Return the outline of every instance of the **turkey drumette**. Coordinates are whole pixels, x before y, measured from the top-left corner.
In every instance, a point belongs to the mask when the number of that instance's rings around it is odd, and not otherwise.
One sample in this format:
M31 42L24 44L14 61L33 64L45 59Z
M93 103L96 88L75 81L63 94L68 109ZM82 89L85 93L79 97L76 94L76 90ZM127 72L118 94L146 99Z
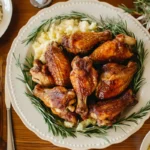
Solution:
M88 112L88 108L86 102L87 104L87 97L92 94L92 93L95 89L97 84L97 77L98 75L96 71L93 67L92 64L93 64L91 59L88 57L81 58L78 56L77 56L73 59L72 64L72 66L73 70L71 71L70 76L71 82L75 91L77 95L77 102L76 113L78 113L84 120L87 116Z
M110 31L105 31L103 32L76 32L70 36L64 36L62 43L62 44L67 50L69 52L76 54L82 53L86 53L92 49L95 45L103 41L106 41L110 39L111 38L111 34Z
M74 91L75 90L67 90L66 88L59 86L57 86L51 89L42 87L43 86L37 85L36 85L33 92L35 96L41 99L47 107L51 108L52 112L56 115L57 115L61 118L65 120L74 124L78 123L77 122L76 114L74 113L75 109L75 107L73 106L76 101L76 95Z
M121 65L114 63L109 63L103 66L102 71L103 69L103 71L100 77L100 81L96 89L96 96L100 99L106 99L114 97L118 95L124 91L129 85L137 69L137 64L134 62L129 62L127 66Z
M137 41L133 38L122 34L118 34L120 35L117 35L115 39L111 41L108 41L104 43L94 50L94 51L90 56L91 59L95 62L101 62L116 61L120 61L118 62L128 59L133 56L133 54L130 49L129 46L130 45L134 45L136 42Z

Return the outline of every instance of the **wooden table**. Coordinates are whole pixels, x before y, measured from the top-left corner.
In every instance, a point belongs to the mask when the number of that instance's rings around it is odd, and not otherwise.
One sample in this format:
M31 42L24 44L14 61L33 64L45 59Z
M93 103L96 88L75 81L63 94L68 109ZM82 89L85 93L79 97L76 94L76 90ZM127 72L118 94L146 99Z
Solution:
M40 10L31 6L29 0L12 0L13 2L13 14L11 23L7 31L4 35L0 40L0 150L4 150L5 148L7 136L6 131L6 111L4 99L4 85L5 69L7 53L8 53L12 42L17 35L18 32L23 25L25 25L29 18L36 14L36 13ZM14 135L16 147L16 150L66 150L63 148L59 148L55 146L48 142L44 141L40 139L33 133L28 129L26 128L18 116L12 108L12 114L14 131ZM148 120L140 130L122 143L110 146L107 150L138 150L140 147L142 141L147 132L150 130L150 120ZM107 2L115 6L117 6L122 3L126 4L128 7L132 7L132 1L130 0L104 0ZM53 4L54 3L61 1L68 1L66 0L53 0Z

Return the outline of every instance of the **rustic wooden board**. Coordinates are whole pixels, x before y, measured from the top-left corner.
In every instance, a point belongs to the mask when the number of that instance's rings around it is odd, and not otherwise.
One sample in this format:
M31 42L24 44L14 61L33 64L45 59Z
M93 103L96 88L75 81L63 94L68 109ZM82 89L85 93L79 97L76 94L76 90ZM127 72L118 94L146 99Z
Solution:
M36 13L40 10L31 6L29 0L12 0L14 9L11 23L7 31L4 36L0 39L0 150L4 150L5 148L7 136L6 131L6 111L4 99L4 81L5 75L6 57L10 47L13 40L16 36L20 28L27 22L30 17L36 14ZM48 142L44 141L37 137L37 136L24 126L20 119L13 109L12 110L12 115L14 131L16 150L66 150L63 148L59 148L55 146ZM109 150L118 150L116 149L123 150L127 149L130 150L139 150L140 145L143 139L146 134L150 129L150 120L148 120L145 124L140 130L125 141L119 144L113 145L106 149ZM118 6L119 4L123 3L130 7L132 7L132 1L130 0L104 0L107 2L114 5L114 6ZM68 1L66 0L53 0L53 4L54 3L61 1Z

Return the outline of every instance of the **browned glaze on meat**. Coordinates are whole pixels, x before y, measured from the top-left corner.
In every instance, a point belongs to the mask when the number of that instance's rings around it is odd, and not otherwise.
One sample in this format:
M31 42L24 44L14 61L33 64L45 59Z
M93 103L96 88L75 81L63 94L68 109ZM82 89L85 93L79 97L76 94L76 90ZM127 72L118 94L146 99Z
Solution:
M99 62L116 61L121 61L131 58L133 55L133 53L132 53L127 45L128 43L128 45L132 45L136 43L135 39L124 35L122 34L118 34L120 35L117 35L115 39L111 41L108 41L104 43L94 50L94 51L90 56L91 59L95 62Z
M72 66L73 70L71 72L70 76L71 82L75 91L77 95L77 104L76 113L77 113L83 118L81 119L85 119L88 113L87 101L87 97L92 94L92 93L95 89L97 84L97 77L98 75L96 71L93 67L92 64L93 64L91 59L88 57L81 58L78 56L77 56L73 59L72 63Z
M106 99L114 97L118 95L124 91L129 85L137 69L137 64L134 62L129 62L127 66L121 65L114 63L109 63L103 66L103 73L101 74L100 81L96 89L96 96L100 99Z
M91 106L90 111L90 117L95 119L97 120L97 124L100 126L105 125L111 125L115 122L117 118L125 108L136 103L136 100L132 92L132 90L129 90L127 91L119 98L106 101L101 101Z
M35 96L39 98L43 101L45 105L51 109L53 113L63 119L76 125L78 120L77 118L77 114L80 115L83 120L87 119L89 117L97 120L97 123L99 126L104 125L111 125L115 122L117 118L125 108L132 104L136 101L131 89L122 94L126 90L127 90L132 79L137 70L137 63L130 61L127 66L115 63L108 63L103 66L101 71L100 80L98 84L98 74L93 66L93 62L103 62L101 63L112 61L117 62L121 62L134 56L129 47L137 42L134 38L121 34L117 35L116 38L110 41L111 37L110 31L106 31L102 32L77 32L70 36L63 36L62 44L67 51L76 55L79 54L87 54L94 47L101 42L105 42L93 51L91 55L81 58L79 56L75 56L71 64L62 48L58 43L54 42L50 43L47 48L45 55L46 65L42 64L39 60L34 60L34 67L30 71L32 76L32 80L39 84L35 86L35 87L33 92ZM91 104L87 107L87 100L88 96L92 96L95 91L98 99L94 101L101 100L95 104ZM66 89L65 87L70 87L72 82L73 89ZM53 88L45 88L57 85ZM72 65L72 71L70 70ZM75 99L77 94L77 100Z
M74 90L67 90L66 88L59 86L57 86L51 89L47 88L43 88L42 86L38 85L36 85L33 92L35 96L41 99L47 107L51 108L52 112L56 115L57 115L61 118L65 120L73 123L76 124L77 122L76 114L74 113L75 109L76 108L72 105L76 102L76 96Z
M69 76L70 76L71 67L70 63L68 59L65 55L62 49L63 48L60 48L56 42L54 42L48 45L47 50L45 54L46 63L47 63L49 70L51 73L54 79L56 85L62 86L66 86L70 85L70 80Z
M37 83L43 86L48 87L54 86L54 81L49 71L48 70L48 66L43 64L42 63L41 61L36 59L35 61L34 59L33 66L30 70L30 72L32 76L32 80Z
M92 49L95 45L103 41L109 40L111 38L111 34L110 31L105 31L103 32L77 32L70 36L64 36L62 44L67 50L69 52L76 54L82 53L86 53Z

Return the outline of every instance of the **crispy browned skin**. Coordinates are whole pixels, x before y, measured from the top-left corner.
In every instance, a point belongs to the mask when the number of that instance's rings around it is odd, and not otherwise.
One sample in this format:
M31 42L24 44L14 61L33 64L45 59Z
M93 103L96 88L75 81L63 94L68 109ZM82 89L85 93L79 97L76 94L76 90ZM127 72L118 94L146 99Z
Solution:
M56 115L57 115L61 118L67 121L71 122L75 124L77 123L76 114L74 113L75 109L73 105L76 101L76 96L74 90L67 90L66 88L59 86L55 87L51 89L47 88L44 88L39 85L36 85L33 92L34 92L34 95L42 100L47 107L51 108L52 112Z
M103 41L109 40L111 38L111 34L110 31L105 31L103 32L77 32L70 36L64 36L62 44L67 50L68 51L75 54L82 53L86 53L92 49L95 45Z
M36 59L35 61L34 59L33 66L30 70L30 72L32 76L32 80L37 83L43 86L48 87L54 86L54 81L49 71L48 72L48 67L47 65L43 65L41 61Z
M49 70L51 73L54 79L56 85L62 86L66 86L70 85L70 80L69 76L70 76L71 67L70 63L68 59L63 52L63 51L58 45L56 42L54 42L48 45L47 50L45 54L46 63L47 63Z
M78 56L77 56L73 59L72 64L72 66L73 70L71 71L70 76L71 82L75 91L77 95L77 104L76 113L77 113L83 118L81 119L85 119L88 113L88 110L86 102L87 102L87 97L95 90L97 83L97 76L98 76L96 71L92 66L92 60L88 57L81 58Z
M99 62L116 61L122 61L128 59L133 56L133 54L128 47L127 44L130 45L132 45L136 43L135 39L124 35L122 34L118 35L117 35L115 39L111 41L108 41L99 46L98 48L94 50L94 51L90 56L91 59L95 62Z
M103 66L103 73L101 74L100 81L96 89L96 96L100 99L106 99L114 97L118 95L124 91L129 85L137 69L137 64L134 62L129 62L127 66L121 65L114 63L109 63Z
M105 125L111 125L115 122L117 118L120 114L127 106L132 105L136 103L135 97L133 95L132 90L128 90L124 95L119 98L106 101L101 101L91 106L90 111L90 117L95 119L97 120L97 124L100 126Z

